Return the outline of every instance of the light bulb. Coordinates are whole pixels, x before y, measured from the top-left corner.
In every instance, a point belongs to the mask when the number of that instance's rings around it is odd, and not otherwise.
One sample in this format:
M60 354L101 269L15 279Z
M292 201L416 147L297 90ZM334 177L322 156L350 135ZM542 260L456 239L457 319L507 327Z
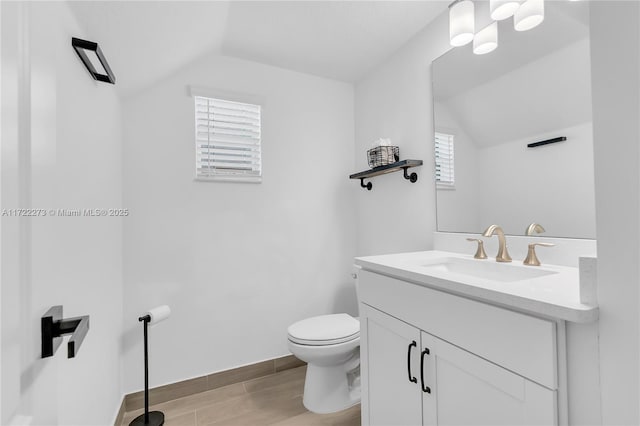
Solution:
M475 36L473 40L473 50L474 54L480 55L488 53L496 49L498 45L498 25L497 21L492 23L478 32Z
M527 31L539 25L544 19L544 0L526 0L514 14L514 28L518 31Z
M475 23L474 8L474 3L470 0L461 0L452 4L449 11L450 31L450 44L453 46L462 46L467 44L473 40Z
M516 11L520 6L522 0L490 0L489 6L490 14L491 18L497 21L506 19L514 15Z

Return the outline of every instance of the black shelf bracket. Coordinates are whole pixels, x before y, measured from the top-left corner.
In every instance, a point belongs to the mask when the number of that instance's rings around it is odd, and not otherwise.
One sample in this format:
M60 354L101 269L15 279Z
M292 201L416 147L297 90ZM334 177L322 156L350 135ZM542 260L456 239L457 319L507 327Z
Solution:
M372 187L372 183L370 182L364 183L364 180L372 177L403 170L403 177L413 183L417 182L419 176L415 172L408 174L407 169L414 167L421 166L424 162L421 160L403 160L391 164L378 167L350 175L350 179L359 179L361 187L371 191Z
M63 335L72 334L67 344L68 350L68 358L74 358L78 351L89 329L89 315L85 316L63 319L63 308L60 304L50 308L41 318L41 329L42 347L41 358L53 356L63 340Z
M411 183L413 183L417 182L418 178L418 177L417 173L413 172L414 173L408 174L407 171L408 167L403 167L403 175L405 179L410 180Z
M368 182L365 186L364 182L364 178L362 178L361 177L360 182L362 188L366 188L367 190L371 190L372 188L372 183L370 182Z

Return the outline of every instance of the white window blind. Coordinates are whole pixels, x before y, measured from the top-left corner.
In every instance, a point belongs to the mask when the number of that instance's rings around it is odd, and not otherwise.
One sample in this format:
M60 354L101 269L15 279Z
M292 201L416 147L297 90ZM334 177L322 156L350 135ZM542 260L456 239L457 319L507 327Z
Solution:
M199 96L195 96L196 156L196 178L203 179L261 182L261 106L257 105Z
M455 184L454 161L454 135L436 132L435 135L435 144L436 182L437 186L447 188L453 188Z

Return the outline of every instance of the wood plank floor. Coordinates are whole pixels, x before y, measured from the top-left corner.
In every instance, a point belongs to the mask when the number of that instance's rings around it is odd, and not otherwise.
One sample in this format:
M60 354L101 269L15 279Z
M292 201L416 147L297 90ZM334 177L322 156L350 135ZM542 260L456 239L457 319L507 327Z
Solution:
M302 398L306 365L256 379L223 387L151 406L150 410L162 411L165 415L165 426L202 426L209 425L222 426L226 425L249 426L271 425L286 426L357 426L361 424L360 405L337 413L321 415L307 411L302 403ZM126 413L121 426L127 426L131 420L142 413L141 409Z

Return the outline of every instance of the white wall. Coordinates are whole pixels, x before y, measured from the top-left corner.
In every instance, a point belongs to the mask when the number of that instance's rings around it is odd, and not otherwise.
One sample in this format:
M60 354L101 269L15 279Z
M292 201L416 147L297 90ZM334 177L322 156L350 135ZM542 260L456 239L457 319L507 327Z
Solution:
M632 425L640 424L640 348L639 310L640 306L638 286L640 282L640 132L638 117L640 113L640 5L636 2L616 1L591 2L591 37L592 77L597 239L598 243L598 296L600 308L600 345L603 424Z
M54 217L48 216L28 219L3 217L2 230L10 229L18 235L3 234L3 265L8 259L11 268L17 268L17 281L3 281L3 303L18 303L11 309L20 315L21 325L11 330L3 330L3 354L19 355L19 363L4 366L19 369L19 380L3 390L3 424L16 414L32 415L34 424L111 424L121 400L119 373L120 340L122 327L122 221L118 218ZM31 207L41 209L111 208L121 206L122 175L120 105L112 86L96 83L87 73L70 46L71 36L84 36L65 3L24 3L14 16L20 29L9 35L23 34L20 50L23 54L23 84L19 87L17 117L20 129L16 139L2 141L4 151L15 155L15 161L8 164L18 181L3 181L3 189L18 190L17 199L2 197L3 208ZM51 305L63 304L65 318L90 314L90 329L75 359L67 359L66 345L61 346L53 358L40 359L40 318ZM9 242L18 243L17 254L6 251ZM6 143L18 142L16 153ZM4 299L6 288L12 296L8 301Z
M173 382L288 354L285 331L291 323L309 316L344 311L355 313L357 306L350 271L355 251L354 182L347 178L353 171L353 87L347 84L242 60L209 55L183 68L180 72L124 103L125 136L124 203L132 212L124 227L125 286L124 291L125 351L123 375L125 393L139 390L143 387L141 328L136 318L155 305L168 304L172 309L172 317L150 331L151 386ZM186 86L191 85L263 97L263 182L259 184L194 182L194 105Z
M371 191L359 190L356 199L357 203L358 255L365 255L428 249L432 247L433 239L432 234L436 227L435 191L434 187L433 118L431 79L431 61L448 50L448 22L443 14L417 35L406 45L373 71L356 85L355 111L356 123L355 170L367 170L366 153L373 141L381 137L391 138L394 144L399 146L401 159L422 159L425 165L411 170L418 173L419 181L413 184L403 178L400 172L371 179L374 187Z

